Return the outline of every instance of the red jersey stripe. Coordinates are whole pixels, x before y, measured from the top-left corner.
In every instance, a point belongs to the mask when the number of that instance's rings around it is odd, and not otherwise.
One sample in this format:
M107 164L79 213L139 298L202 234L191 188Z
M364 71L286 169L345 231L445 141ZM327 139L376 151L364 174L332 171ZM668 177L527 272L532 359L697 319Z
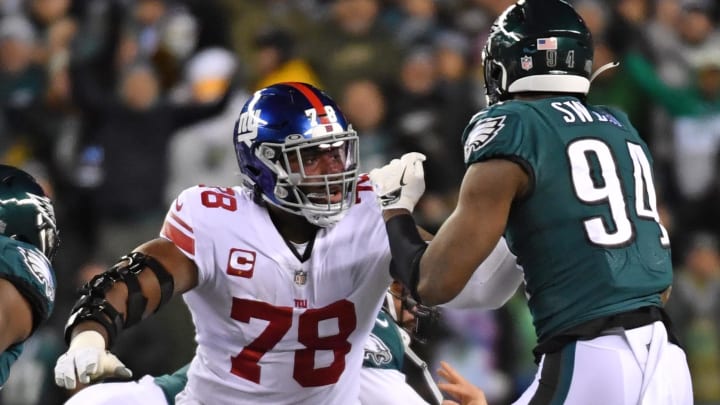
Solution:
M193 233L193 229L189 225L176 215L172 212L170 212L169 215L172 219L185 229L191 233Z
M185 234L168 221L166 221L163 225L161 232L161 234L173 242L176 246L190 255L194 256L194 251L195 247L194 238Z

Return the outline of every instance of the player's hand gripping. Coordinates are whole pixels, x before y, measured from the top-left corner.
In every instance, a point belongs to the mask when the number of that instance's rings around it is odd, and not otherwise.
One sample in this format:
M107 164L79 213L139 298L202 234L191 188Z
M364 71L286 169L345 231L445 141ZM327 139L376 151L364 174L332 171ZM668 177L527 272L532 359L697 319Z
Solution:
M412 152L403 155L400 159L394 159L389 163L383 167L371 170L369 176L379 200L382 210L395 209L405 209L412 212L415 206L425 190L424 174L423 163L426 159L425 155L416 152Z
M78 381L83 384L87 384L102 379L110 377L128 378L132 377L132 372L113 354L106 350L104 337L96 331L83 331L73 338L67 351L57 361L54 371L56 385L68 389L75 389Z

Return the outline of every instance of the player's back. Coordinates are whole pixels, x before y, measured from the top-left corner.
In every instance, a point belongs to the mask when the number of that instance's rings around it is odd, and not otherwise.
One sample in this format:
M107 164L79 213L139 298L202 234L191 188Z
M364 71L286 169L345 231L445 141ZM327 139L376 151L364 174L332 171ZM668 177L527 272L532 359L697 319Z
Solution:
M497 104L474 117L464 136L466 163L501 157L513 159L525 168L530 177L528 194L513 204L506 231L508 243L525 272L530 307L539 339L595 318L660 303L659 293L670 284L672 275L668 237L659 220L652 174L652 161L647 147L623 113L606 107L590 106L573 97L559 97L525 101L513 101Z
M0 277L11 282L30 303L33 311L35 325L47 319L52 310L55 294L55 278L49 262L45 256L32 245L0 235ZM16 344L11 346L4 352L0 353L0 387L4 384L8 377L12 365L17 359L22 351L23 344Z

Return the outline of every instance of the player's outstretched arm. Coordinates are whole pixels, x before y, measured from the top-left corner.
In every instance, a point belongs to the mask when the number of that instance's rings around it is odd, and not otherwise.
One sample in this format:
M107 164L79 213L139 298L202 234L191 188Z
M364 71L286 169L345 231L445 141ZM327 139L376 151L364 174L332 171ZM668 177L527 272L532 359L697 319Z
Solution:
M69 350L58 359L55 369L55 381L59 386L73 390L78 383L89 383L109 377L130 378L132 374L109 350L116 335L122 330L133 325L158 310L174 295L184 293L197 285L198 279L197 267L169 240L158 238L141 245L106 272L94 278L81 290L82 294L76 303L67 324L65 336L70 341Z
M458 295L478 267L489 255L496 246L504 231L512 202L519 196L523 194L529 180L527 175L519 165L509 160L497 159L472 164L467 170L461 187L458 204L453 212L440 228L417 264L417 293L425 305L437 305L445 303Z
M488 405L483 391L479 388L468 381L446 362L440 361L441 367L438 371L438 375L445 381L441 381L437 384L440 389L459 401L447 400L443 401L443 405Z
M503 233L511 205L515 198L525 192L529 179L527 175L519 165L509 160L496 159L473 164L468 168L461 187L458 205L428 245L419 234L411 214L424 189L422 162L424 158L422 154L412 153L392 161L386 166L371 171L369 175L379 199L388 234L393 260L393 277L406 285L415 298L424 304L433 306L446 303L458 295L474 273L495 248Z

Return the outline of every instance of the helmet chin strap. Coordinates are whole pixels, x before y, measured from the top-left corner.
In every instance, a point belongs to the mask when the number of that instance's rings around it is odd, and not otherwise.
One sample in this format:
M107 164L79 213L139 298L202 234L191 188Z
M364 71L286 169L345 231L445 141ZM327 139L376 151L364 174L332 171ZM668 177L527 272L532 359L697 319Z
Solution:
M591 75L590 80L591 83L597 77L604 72L610 69L615 68L619 66L619 62L611 62L604 65L599 68Z

